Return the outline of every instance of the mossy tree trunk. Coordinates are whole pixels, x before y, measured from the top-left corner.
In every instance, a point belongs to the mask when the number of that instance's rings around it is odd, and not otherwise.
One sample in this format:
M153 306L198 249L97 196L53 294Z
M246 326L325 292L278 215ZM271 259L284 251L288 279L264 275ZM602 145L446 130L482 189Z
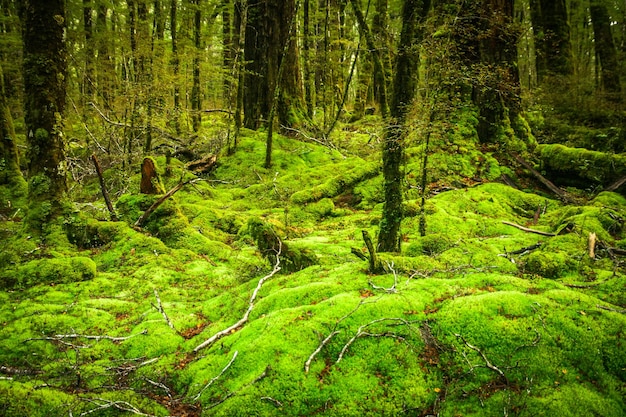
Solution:
M66 55L64 33L66 25L64 0L23 0L20 10L23 32L23 49L24 53L23 68L25 90L24 97L25 120L28 145L28 165L31 226L37 227L48 221L50 217L60 213L67 189L65 170L63 166L65 159L64 146L61 121L66 101Z
M274 98L273 94L278 82L280 93L276 110L277 119L281 125L292 126L299 124L300 119L307 116L304 108L302 82L299 67L299 56L296 38L290 35L292 23L296 17L296 2L292 0L283 1L277 0L264 0L259 2L249 4L245 41L244 54L247 64L244 82L244 126L253 129L262 126L269 116ZM279 67L284 58L282 78L278 78ZM283 53L287 44L287 54Z
M592 0L589 8L593 26L595 51L600 63L601 69L600 74L601 86L608 98L612 101L617 102L621 101L621 88L619 74L619 64L615 45L611 31L611 20L606 5L597 0Z
M177 134L180 134L181 129L180 128L179 116L180 112L180 101L179 72L180 60L178 54L178 21L177 16L178 0L171 0L170 7L170 23L171 45L172 54L170 64L171 64L173 79L173 116L172 123Z
M401 239L400 228L403 216L402 197L402 184L403 178L401 167L403 156L403 144L406 133L406 117L415 95L417 84L419 54L416 46L421 40L421 31L418 26L425 18L430 8L430 0L405 0L402 13L402 27L393 83L393 92L390 110L391 117L387 122L387 129L383 146L383 171L385 200L378 238L377 250L381 252L399 252Z
M465 39L458 39L462 43L466 60L465 64L472 68L472 100L479 112L478 137L483 142L496 142L504 125L517 118L521 108L519 84L519 75L517 69L517 44L518 32L514 23L514 0L483 0L478 3L467 3L463 7L463 16L469 16L470 26L463 27L461 34Z
M535 47L537 74L540 83L548 75L571 75L573 71L573 60L566 0L530 0L530 7Z
M4 78L2 68L0 65L0 186L9 186L10 195L5 197L10 200L14 198L25 197L26 184L21 172L19 164L19 156L16 144L16 138L11 113L7 101L4 84ZM0 201L0 209L4 207L5 201Z

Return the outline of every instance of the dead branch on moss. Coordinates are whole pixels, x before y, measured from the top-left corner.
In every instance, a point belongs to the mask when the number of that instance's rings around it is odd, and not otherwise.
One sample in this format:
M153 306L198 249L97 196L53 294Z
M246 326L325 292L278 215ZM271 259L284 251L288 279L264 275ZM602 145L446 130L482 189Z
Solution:
M279 401L271 397L265 396L260 398L261 400L265 400L270 402L274 404L275 406L279 408L283 406L283 404Z
M43 373L43 371L39 370L27 369L17 368L8 366L0 365L0 373L7 375L19 376L30 375L35 375Z
M202 349L211 345L218 340L227 335L237 330L248 321L250 313L254 307L258 293L265 282L281 270L280 263L280 256L282 247L279 239L279 247L276 256L276 262L272 271L267 275L260 279L250 298L248 308L241 319L229 327L223 330L218 332L193 349L193 352L196 353Z
M613 183L607 187L606 188L604 191L611 191L611 192L615 191L619 188L625 183L626 183L626 176L623 176Z
M626 309L616 309L605 306L600 305L596 305L597 308L602 309L608 311L624 314L626 314Z
M97 407L88 411L81 413L80 416L86 416L90 414L98 412L105 409L112 408L122 411L132 413L136 415L148 417L157 417L153 415L141 412L138 408L129 403L125 401L113 401L101 398L84 398L81 400L93 403L97 405Z
M506 252L504 254L500 254L499 256L520 255L524 255L530 253L530 252L535 250L542 246L543 242L538 242L538 243L525 247L522 248L517 250Z
M477 352L482 358L485 363L485 366L495 372L499 375L506 380L507 379L503 372L497 367L491 363L482 350L477 347L470 344L463 336L459 334L454 335L461 340L467 347Z
M147 328L139 333L124 337L116 337L104 335L96 335L68 334L59 334L52 336L36 338L30 338L25 340L26 342L30 341L43 340L48 340L63 343L61 344L71 345L64 340L67 339L83 339L100 341L101 340L108 340L114 342L121 342L133 338L137 336L144 335L148 333ZM73 345L71 346L77 348L86 348L91 346L86 345L82 346L77 346Z
M379 323L387 321L395 321L410 327L410 322L402 318L381 318L369 322L359 327L355 335L345 344L337 358L335 364L338 364L343 358L345 354L349 348L358 338L365 337L391 337L400 340L404 341L405 338L396 334L391 332L379 333L371 333L364 331L370 326Z
M147 218L163 203L186 185L194 183L203 180L199 178L195 178L181 183L179 183L171 189L164 195L152 204L139 218L135 223L133 227L141 227Z
M155 308L161 313L169 327L177 333L179 333L178 332L169 318L162 306L161 300L158 293L157 289L155 287L154 292L154 294L157 302L157 306Z
M387 293L396 293L398 292L396 288L397 284L397 274L394 268L393 269L394 264L392 261L391 265L389 262L385 261L386 264L388 269L393 273L394 277L394 283L391 288L386 288L379 286L375 285L371 280L372 279L368 280L369 285L375 290L382 290L386 292Z
M340 333L339 331L334 331L331 333L324 339L322 341L314 351L309 357L305 363L304 369L305 373L308 373L310 369L310 366L316 355L322 350L324 346L330 342L331 338Z
M199 392L193 399L193 401L198 401L202 394L229 369L236 359L239 351L235 351L232 358L231 359L226 366L222 369L220 373L211 379Z
M542 175L537 171L525 160L517 154L514 153L511 155L535 177L551 191L561 200L566 203L573 203L574 201L568 194Z
M118 221L118 219L110 199L102 173L102 169L95 153L91 155L91 159L95 167L99 180L102 195L104 199L112 221Z
M269 365L259 376L252 381L244 385L238 389L230 392L220 399L214 403L208 406L207 409L211 409L221 404L231 397L235 396L238 392L247 388L255 384L260 381L266 377L268 372Z
M502 221L503 224L515 227L525 232L538 234L540 235L552 237L557 235L556 234L548 232L546 232L534 229L527 228L518 224L512 222L506 221Z

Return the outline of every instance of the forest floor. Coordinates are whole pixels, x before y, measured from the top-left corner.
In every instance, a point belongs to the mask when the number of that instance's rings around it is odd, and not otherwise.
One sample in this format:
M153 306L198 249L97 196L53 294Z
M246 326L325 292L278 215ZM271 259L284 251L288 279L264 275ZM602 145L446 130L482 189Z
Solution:
M406 217L402 225L402 254L381 254L382 274L369 274L368 263L353 253L368 254L362 239L363 230L375 238L383 205L378 143L366 123L347 131L341 150L282 137L276 138L273 169L261 168L265 149L263 133L245 131L235 155L223 158L211 176L197 177L173 159L170 175L161 174L167 190L181 181L193 180L155 211L141 228L131 226L156 198L138 194L139 174L125 180L114 169L104 172L109 184L129 183L131 190L115 198L120 222L110 222L96 179L73 186L74 213L50 228L46 241L29 238L17 217L0 223L0 324L0 416L101 416L110 415L201 416L407 415L418 416L626 416L626 278L623 259L626 200L621 194L604 192L567 205L543 193L522 191L496 181L506 169L477 146L432 154L429 196L425 207L427 235L419 234L419 147L408 149ZM255 226L281 238L277 256L261 256ZM158 167L165 168L165 157L156 157ZM597 238L590 254L590 236Z

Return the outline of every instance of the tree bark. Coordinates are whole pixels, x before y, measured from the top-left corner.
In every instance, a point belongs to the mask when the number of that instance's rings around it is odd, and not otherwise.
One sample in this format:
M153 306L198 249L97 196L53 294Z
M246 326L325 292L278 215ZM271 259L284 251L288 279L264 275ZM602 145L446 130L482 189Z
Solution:
M23 35L22 39L24 52L23 69L25 90L24 97L25 119L29 161L29 190L30 210L33 214L31 226L40 227L52 217L60 213L67 189L65 170L63 166L65 155L61 120L66 101L66 55L64 33L66 25L64 0L24 0L21 4L20 12L22 21Z
M573 75L573 60L566 0L530 0L531 16L535 45L537 76L540 83L549 75Z
M407 114L415 95L418 76L417 69L419 58L416 46L421 40L421 31L418 26L425 18L430 6L430 0L405 0L402 13L402 27L393 83L393 92L390 111L391 117L387 122L387 129L383 146L383 172L385 200L378 238L378 252L400 252L401 236L400 229L403 216L402 197L402 184L403 178L401 167L403 157L404 139L406 135L405 123Z
M201 0L191 0L191 3L194 7L194 28L193 32L195 49L193 61L193 84L191 94L192 124L194 132L198 132L201 125L201 110L202 104L200 82L200 78L201 72L200 67L201 37Z
M172 54L171 63L173 75L173 123L176 133L180 135L180 125L179 121L180 105L179 69L178 42L178 23L177 18L178 0L171 0L170 7L170 21L171 43Z
M16 137L11 114L6 97L2 67L0 65L0 186L8 186L11 194L8 198L24 197L24 192L27 188L21 172L19 164L19 156L16 144ZM3 208L4 201L0 201L0 209Z
M262 126L269 116L272 105L274 91L278 82L280 89L280 94L276 110L278 123L290 127L299 124L301 118L306 116L304 109L302 85L299 67L299 56L296 39L289 36L291 23L296 17L296 1L263 0L248 6L248 23L246 30L244 56L248 63L244 83L244 126L253 129ZM283 55L285 45L289 45L284 60L284 68L282 78L277 78Z
M621 90L619 74L619 66L616 49L611 31L611 20L606 6L597 0L591 0L590 13L593 26L595 51L601 66L600 76L602 88L610 100L616 102L621 102Z

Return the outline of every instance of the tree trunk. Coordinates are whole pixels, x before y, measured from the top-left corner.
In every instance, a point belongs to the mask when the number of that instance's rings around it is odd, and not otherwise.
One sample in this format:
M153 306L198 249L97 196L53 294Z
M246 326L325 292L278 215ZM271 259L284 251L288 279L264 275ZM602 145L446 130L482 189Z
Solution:
M253 129L261 126L268 117L272 106L273 93L278 82L280 86L280 94L276 111L279 123L288 126L298 125L300 117L304 116L302 98L303 94L300 77L298 51L295 37L289 37L291 23L296 17L296 4L294 0L264 0L248 6L248 22L245 38L245 60L248 64L244 82L244 126ZM281 79L277 77L285 45L288 45L284 63L284 70Z
M538 79L541 83L545 77L551 75L571 75L573 71L573 60L567 11L566 0L530 0L531 18L535 43L537 74Z
M201 0L191 0L191 3L194 7L194 28L193 32L195 48L193 62L193 84L191 94L192 124L194 132L198 132L201 125L201 109L202 105L200 79L201 72L200 67L201 39Z
M601 82L601 86L608 99L615 102L621 102L621 89L619 75L619 66L616 49L611 31L611 20L606 6L597 0L591 0L590 11L593 28L596 54L599 59L601 67L600 76Z
M378 89L378 103L380 107L380 111L383 118L387 117L389 113L386 84L385 71L379 48L378 48L360 7L358 0L350 0L352 6L356 17L361 35L365 38L367 46L371 52L374 66L374 82ZM406 0L410 2L414 0Z
M66 177L63 165L65 158L61 120L66 101L66 54L64 37L65 25L65 0L24 0L21 4L21 14L23 33L23 49L24 53L23 68L25 90L24 99L26 134L29 148L28 152L29 160L28 172L29 176L30 226L37 230L54 216L60 214L67 190Z
M93 98L94 92L95 75L94 62L93 63L94 55L93 24L91 0L83 0L83 23L85 42L85 46L84 50L85 56L85 65L83 81L83 91L84 97L82 98L90 102Z
M234 48L231 27L231 0L223 0L222 7L222 31L223 77L223 99L225 107L230 109L232 105L233 93L233 85L235 84L232 78L232 65L234 53Z
M305 101L308 117L312 119L314 115L315 99L314 101L315 89L315 85L313 73L311 69L311 44L310 21L310 0L304 0L303 9L303 59L303 69L305 93Z
M7 98L5 93L4 78L2 68L0 66L0 186L8 186L10 194L6 196L12 206L16 205L10 201L11 199L25 197L26 185L21 172L19 164L19 156L16 144L16 138L11 113L7 102ZM4 208L4 204L8 201L0 201L0 210Z
M173 77L173 123L176 133L180 135L180 125L179 121L180 105L179 68L178 43L178 33L177 29L178 27L177 14L178 4L177 0L171 0L170 7L170 23L171 39L172 55L171 62Z
M401 170L403 155L403 143L406 136L406 117L415 95L418 77L417 68L419 57L415 45L421 42L421 30L417 27L425 18L430 6L430 0L405 0L402 12L402 27L393 83L393 92L390 111L391 118L387 122L387 129L383 146L383 171L385 200L378 238L378 252L399 252L401 239L400 229L403 216L402 197L402 186L403 176Z

